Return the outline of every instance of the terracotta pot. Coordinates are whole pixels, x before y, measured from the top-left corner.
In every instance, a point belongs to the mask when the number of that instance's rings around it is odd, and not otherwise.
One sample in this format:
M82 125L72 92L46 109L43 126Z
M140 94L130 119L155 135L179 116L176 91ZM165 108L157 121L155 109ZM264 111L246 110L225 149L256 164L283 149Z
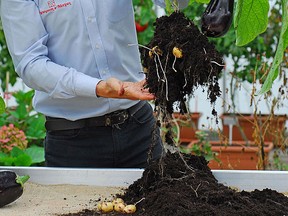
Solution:
M188 143L195 139L196 139L195 134L196 131L198 130L199 120L202 114L203 113L195 112L194 113L190 113L190 115L182 115L179 113L173 113L174 118L177 120L178 125L180 129L180 141L181 143L185 142Z
M211 140L210 144L212 145L212 152L218 153L217 157L220 161L220 163L216 162L215 160L211 160L208 165L212 169L226 169L247 170L256 170L257 168L258 161L259 147L253 144L246 146L246 142L242 141L233 141L232 145L221 145L220 142L212 142ZM265 156L265 164L268 165L268 154L272 151L273 147L273 142L265 142L264 148Z
M221 117L223 128L223 135L229 139L229 124L233 124L232 129L232 136L231 140L245 140L240 131L239 126L235 125L235 121L237 120L245 135L248 140L255 140L253 136L254 130L255 129L254 116L250 114L223 114ZM285 129L285 124L287 119L287 115L275 115L269 119L270 115L262 115L258 117L258 124L260 128L261 134L265 133L264 140L269 142L274 141L280 138L283 133Z
M258 158L259 147L254 144L250 142L248 146L247 146L245 141L233 141L232 145L223 144L219 141L210 141L211 147L212 152L217 154L216 158L220 160L218 161L214 160L210 160L208 166L212 169L238 170L257 170ZM265 165L268 165L268 155L273 149L273 142L265 142L264 148L265 156ZM198 140L194 140L188 144L185 148L190 148L198 142Z

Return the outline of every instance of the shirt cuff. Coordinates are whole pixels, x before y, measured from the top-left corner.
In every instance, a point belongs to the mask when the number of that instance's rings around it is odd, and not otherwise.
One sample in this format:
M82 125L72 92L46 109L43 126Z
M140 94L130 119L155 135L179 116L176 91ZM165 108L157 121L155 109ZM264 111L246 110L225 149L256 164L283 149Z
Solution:
M96 92L96 85L102 80L100 79L99 79L87 76L87 75L82 74L80 75L79 73L79 76L77 76L75 84L75 93L77 96L84 97L97 97Z

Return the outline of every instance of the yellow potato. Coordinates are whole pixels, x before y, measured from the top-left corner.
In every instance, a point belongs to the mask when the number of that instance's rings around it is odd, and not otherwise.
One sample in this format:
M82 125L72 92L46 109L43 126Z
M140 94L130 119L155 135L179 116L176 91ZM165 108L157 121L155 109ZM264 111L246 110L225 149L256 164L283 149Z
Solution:
M113 200L113 206L117 205L115 204L123 203L124 205L124 200L120 198L117 198Z
M126 207L124 203L116 203L118 204L114 205L114 210L117 212L124 212L125 207Z
M157 46L153 47L149 52L149 57L152 58L154 57L154 53L156 53L161 56L163 53L161 49Z
M173 55L177 58L182 58L183 56L182 50L180 48L174 47L173 50Z
M134 205L128 205L124 208L124 212L128 214L131 214L136 212L136 206Z
M103 202L101 206L101 210L103 213L107 213L113 211L114 207L113 209L113 203L111 202Z

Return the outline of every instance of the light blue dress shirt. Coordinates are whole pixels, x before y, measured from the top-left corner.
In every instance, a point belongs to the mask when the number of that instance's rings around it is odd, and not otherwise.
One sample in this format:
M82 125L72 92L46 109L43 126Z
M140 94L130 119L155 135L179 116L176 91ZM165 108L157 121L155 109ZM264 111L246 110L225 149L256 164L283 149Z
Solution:
M103 115L116 110L128 108L138 102L122 99L112 99L97 97L95 93L95 89L98 82L113 77L126 81L136 82L144 79L141 66L138 46L129 46L129 44L138 44L135 27L132 0L0 0L0 14L8 46L14 63L15 69L26 85L36 90L33 102L36 111L48 116L64 118L74 120ZM158 0L160 4L164 1Z

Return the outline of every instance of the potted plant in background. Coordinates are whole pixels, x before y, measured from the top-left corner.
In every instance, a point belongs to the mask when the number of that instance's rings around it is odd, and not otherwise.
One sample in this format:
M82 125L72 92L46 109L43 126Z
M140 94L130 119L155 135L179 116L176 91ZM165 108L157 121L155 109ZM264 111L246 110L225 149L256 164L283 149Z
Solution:
M232 69L227 67L223 75L224 81L230 80L229 86L224 82L223 92L224 102L224 111L221 117L223 128L219 128L219 142L211 142L211 145L217 147L222 146L221 150L212 149L219 152L219 159L225 150L232 147L233 143L238 142L238 149L242 155L246 152L250 151L252 147L256 147L252 157L247 156L254 164L252 169L264 169L267 165L268 150L272 150L270 141L272 140L278 146L285 146L283 135L285 130L285 122L287 119L287 115L276 115L276 110L281 106L285 105L284 101L287 100L285 92L287 92L287 77L282 69L279 76L283 80L283 84L279 88L278 95L273 95L270 91L258 97L254 95L259 92L268 76L266 75L271 68L271 60L275 53L275 48L279 42L275 34L280 36L281 12L281 1L277 0L271 9L271 14L269 18L269 24L266 31L248 44L241 47L235 45L235 40L238 29L233 27L230 30L223 38L211 39L214 43L219 51L225 55L225 60L229 60ZM242 103L236 104L236 97L238 92L243 93L247 85L251 87L248 94L251 97L246 99L250 102L250 107L251 113L241 113L239 107L245 105ZM203 9L195 9L195 4L187 9L187 13L197 22L200 20L197 11L203 12ZM265 100L270 107L269 112L265 113L258 108L258 104L261 100ZM248 119L250 127L243 126L242 119ZM287 66L287 53L285 53L282 66ZM230 162L230 168L239 168L239 165L233 167ZM236 136L236 132L240 132L240 136ZM230 100L225 96L230 94ZM227 168L229 166L221 166Z
M273 142L276 148L285 145L284 139L285 125L287 119L287 115L275 115L276 111L281 107L285 106L287 88L287 78L285 74L287 69L287 55L284 54L283 63L280 67L280 74L279 79L282 79L282 83L279 87L276 96L269 91L265 94L259 96L255 96L260 90L262 85L267 77L267 73L271 68L271 59L274 53L273 49L279 42L274 34L280 34L279 26L281 21L281 16L279 10L281 1L277 1L271 9L271 13L267 30L253 41L244 47L237 47L237 49L226 47L228 52L231 56L233 64L233 68L230 73L230 86L229 91L231 104L227 103L227 114L225 111L221 116L223 128L223 135L229 139L228 143L230 144L236 141L244 142L245 146L253 144L259 147L258 153L260 156L258 166L259 169L265 169L267 163L265 163L267 154L263 153L268 150L269 142ZM245 87L245 82L250 84L251 87L247 94L248 96L250 90L250 105L253 109L253 113L242 113L238 111L239 109L235 103L235 97L238 91L248 91ZM264 99L269 109L268 113L263 113L259 108L258 103ZM239 102L238 106L243 106L244 103ZM217 43L227 43L227 41L220 41ZM245 64L242 63L244 58Z
M278 137L284 131L287 118L285 115L276 115L275 113L277 109L285 101L285 97L281 91L285 91L286 86L285 85L285 73L282 69L281 72L282 76L278 76L283 79L283 83L279 88L278 95L273 95L269 92L261 97L255 97L255 93L259 92L262 84L264 83L267 76L267 73L271 67L271 59L274 53L274 48L278 42L275 34L280 34L279 26L281 21L281 14L279 13L280 1L276 1L271 10L268 27L266 31L244 47L236 47L229 43L229 37L235 38L234 31L230 31L228 35L222 40L215 40L215 42L223 53L231 56L232 69L229 72L230 77L229 90L223 92L224 94L228 93L230 96L230 100L226 99L224 112L221 117L223 125L223 134L228 137L230 132L230 138L234 140L253 140L253 132L255 128L255 124L258 124L261 133L265 133L264 140L270 141L275 140L276 131ZM254 113L241 113L240 109L236 107L236 99L238 91L247 91L247 96L250 95L250 107L254 106ZM258 103L262 100L266 100L266 103L269 108L269 113L264 113L258 109ZM287 55L284 55L283 64L284 68L287 61ZM246 86L251 86L249 90L244 87ZM245 104L240 102L237 106Z

